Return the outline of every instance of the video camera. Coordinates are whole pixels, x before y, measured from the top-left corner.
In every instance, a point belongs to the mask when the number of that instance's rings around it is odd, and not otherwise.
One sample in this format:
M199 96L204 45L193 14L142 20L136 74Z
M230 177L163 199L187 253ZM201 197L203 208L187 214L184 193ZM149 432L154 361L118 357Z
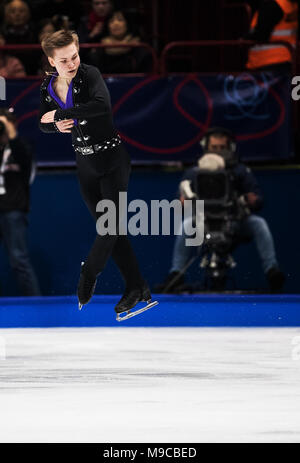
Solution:
M231 172L225 169L213 172L212 171L199 169L194 181L193 189L198 199L204 200L204 210L206 229L210 236L209 240L216 241L220 241L220 233L223 237L224 249L226 251L230 249L230 244L232 237L236 234L237 226L244 214L241 208L238 196L235 190L232 177Z
M195 194L196 199L204 200L204 240L202 248L202 259L199 266L207 270L207 285L209 289L218 290L223 290L226 284L227 270L234 267L235 263L231 255L236 244L241 220L245 217L245 210L240 201L234 183L234 178L231 169L226 168L223 159L223 168L219 168L215 170L207 169L203 168L204 162L199 162L199 166L191 186ZM220 156L214 154L211 156Z
M201 249L202 258L200 266L206 270L206 289L221 290L225 289L228 269L236 266L231 254L239 239L238 238L241 220L250 213L246 203L239 198L235 183L234 169L239 162L235 136L230 130L220 127L213 127L206 132L200 142L203 154L198 161L198 168L193 169L193 180L183 180L180 185L181 196L188 199L194 198L204 201L204 240Z

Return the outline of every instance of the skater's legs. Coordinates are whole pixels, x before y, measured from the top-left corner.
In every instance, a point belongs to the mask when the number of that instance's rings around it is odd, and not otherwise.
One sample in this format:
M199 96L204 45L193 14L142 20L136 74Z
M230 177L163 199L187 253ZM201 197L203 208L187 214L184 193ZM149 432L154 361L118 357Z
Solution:
M81 195L90 213L95 221L96 221L99 215L96 211L96 206L98 202L102 199L101 184L101 180L102 176L97 169L97 165L84 158L84 156L77 154L77 172L79 184Z
M140 272L139 265L136 257L130 242L127 236L119 236L116 241L112 252L112 256L121 273L126 285L126 289L130 289L138 287L144 282L143 278Z
M86 268L89 273L90 277L95 278L104 268L111 254L118 267L125 281L127 287L131 288L139 285L143 280L139 270L138 263L130 243L127 236L122 235L118 235L119 227L119 193L127 191L130 169L130 161L128 156L124 150L125 154L120 157L120 162L117 168L106 174L101 176L95 174L95 170L87 168L80 168L78 174L82 195L94 219L98 220L101 214L96 212L96 206L100 200L109 200L113 202L116 207L116 235L111 235L107 234L97 235L88 256L86 260Z

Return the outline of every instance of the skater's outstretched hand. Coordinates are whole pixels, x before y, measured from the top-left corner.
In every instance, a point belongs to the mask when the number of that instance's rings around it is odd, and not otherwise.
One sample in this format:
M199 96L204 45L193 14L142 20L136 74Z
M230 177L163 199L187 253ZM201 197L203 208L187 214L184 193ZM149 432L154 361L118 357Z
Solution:
M56 122L55 123L55 124L59 131L63 133L71 133L71 129L74 125L74 120L72 119L66 119L68 120L64 120Z

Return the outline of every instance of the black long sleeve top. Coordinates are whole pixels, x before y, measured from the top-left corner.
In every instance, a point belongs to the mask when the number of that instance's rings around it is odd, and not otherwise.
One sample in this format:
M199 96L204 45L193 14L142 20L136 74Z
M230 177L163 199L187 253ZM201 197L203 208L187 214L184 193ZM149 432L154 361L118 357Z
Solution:
M114 128L111 107L110 96L106 85L99 70L95 67L81 63L73 80L73 108L61 109L53 98L49 94L47 89L51 76L48 76L41 85L40 98L39 126L42 131L48 133L59 132L55 123L40 123L41 116L49 111L56 110L55 117L55 122L66 119L77 119L79 125L72 127L72 143L74 148L78 146L81 147L98 144L117 135L116 129Z

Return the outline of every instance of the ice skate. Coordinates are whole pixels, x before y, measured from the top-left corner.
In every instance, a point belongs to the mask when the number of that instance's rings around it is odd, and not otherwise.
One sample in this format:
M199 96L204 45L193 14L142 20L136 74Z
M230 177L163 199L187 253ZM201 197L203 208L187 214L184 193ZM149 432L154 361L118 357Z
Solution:
M79 310L81 310L83 306L84 305L88 303L92 297L96 286L97 280L96 278L96 280L92 278L88 277L85 267L85 263L83 261L81 264L81 269L79 281L77 290L78 302Z
M117 314L116 321L122 321L131 318L157 305L159 303L156 301L152 301L151 294L149 289L147 285L145 285L141 288L139 288L128 291L126 291L117 305L116 304L115 310ZM140 302L147 302L146 306L140 309L138 309L133 312L130 311Z

